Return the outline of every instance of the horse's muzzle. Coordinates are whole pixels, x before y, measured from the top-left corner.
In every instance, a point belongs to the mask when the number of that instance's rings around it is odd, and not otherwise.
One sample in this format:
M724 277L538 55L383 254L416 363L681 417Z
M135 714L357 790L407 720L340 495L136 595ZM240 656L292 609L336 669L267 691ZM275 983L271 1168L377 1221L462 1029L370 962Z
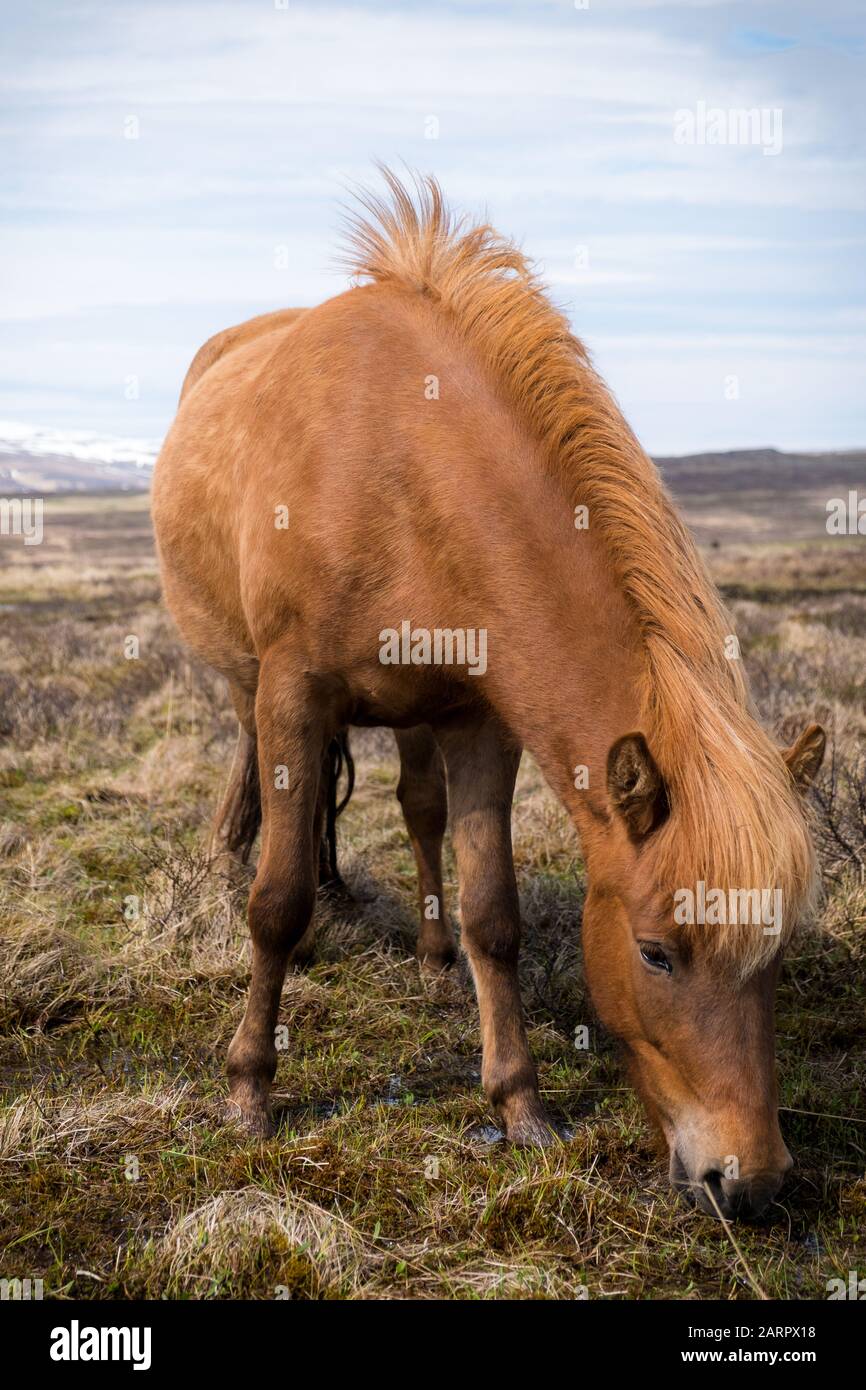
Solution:
M678 1153L672 1155L670 1167L670 1180L675 1189L702 1211L717 1218L755 1220L763 1216L778 1194L793 1162L786 1150L786 1160L781 1170L765 1171L735 1178L725 1176L717 1167L707 1167L698 1177L690 1177Z

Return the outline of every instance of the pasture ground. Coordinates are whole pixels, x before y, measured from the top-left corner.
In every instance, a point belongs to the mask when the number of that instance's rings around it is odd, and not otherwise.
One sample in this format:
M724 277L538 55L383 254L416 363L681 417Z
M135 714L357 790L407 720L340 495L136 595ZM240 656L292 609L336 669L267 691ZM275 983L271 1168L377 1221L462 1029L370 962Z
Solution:
M274 1139L254 1142L222 1124L225 1051L243 1008L248 964L244 908L250 875L207 860L206 830L232 755L235 729L222 683L191 660L162 608L144 497L47 499L45 544L29 549L5 537L0 561L0 1083L0 1278L43 1278L46 1297L299 1298L557 1297L624 1298L825 1298L828 1279L866 1271L866 761L866 575L863 539L728 541L708 553L715 575L730 596L761 713L783 740L817 717L833 732L835 756L820 778L815 816L827 888L821 915L790 952L778 998L778 1033L784 1133L798 1165L768 1223L728 1233L675 1199L613 1049L594 1022L582 981L578 931L585 877L573 832L530 761L523 762L514 817L516 861L526 925L523 976L533 1046L547 1103L574 1131L570 1144L536 1155L497 1142L480 1088L477 1013L464 970L437 984L421 979L411 955L415 918L415 870L394 793L397 765L389 735L355 736L359 787L341 823L341 865L359 899L349 908L323 902L314 965L286 981L281 1017L289 1035L274 1087L281 1123ZM590 1050L575 1049L577 1025L589 1025ZM125 659L124 640L138 637L139 658ZM448 859L448 901L457 896Z

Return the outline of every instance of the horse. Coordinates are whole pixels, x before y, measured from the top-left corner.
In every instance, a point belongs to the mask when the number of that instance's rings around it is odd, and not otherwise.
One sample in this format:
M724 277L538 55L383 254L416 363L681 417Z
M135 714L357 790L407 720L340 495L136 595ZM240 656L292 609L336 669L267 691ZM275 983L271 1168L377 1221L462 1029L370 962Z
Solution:
M670 1183L710 1215L757 1217L775 1198L792 1163L779 1128L772 1008L784 947L816 898L816 864L804 795L822 760L826 736L815 723L782 751L758 723L728 613L672 500L589 357L520 250L490 227L454 217L433 177L406 186L387 170L385 195L362 193L347 234L351 288L316 307L267 315L216 337L197 355L155 469L152 506L165 600L187 642L228 683L241 728L241 748L219 820L233 844L249 845L261 818L261 847L248 907L253 962L246 1010L228 1049L229 1108L235 1120L255 1135L272 1132L269 1095L276 1068L275 1027L286 969L306 959L312 944L320 845L334 777L329 751L351 725L393 728L400 754L399 798L417 863L421 909L417 953L423 969L438 973L453 964L458 946L443 905L441 845L449 823L459 882L460 942L472 972L480 1018L483 1088L507 1140L526 1147L560 1142L540 1098L518 987L520 917L509 822L520 752L529 750L576 827L589 880L582 925L585 971L595 1011L619 1041L652 1125L668 1149Z

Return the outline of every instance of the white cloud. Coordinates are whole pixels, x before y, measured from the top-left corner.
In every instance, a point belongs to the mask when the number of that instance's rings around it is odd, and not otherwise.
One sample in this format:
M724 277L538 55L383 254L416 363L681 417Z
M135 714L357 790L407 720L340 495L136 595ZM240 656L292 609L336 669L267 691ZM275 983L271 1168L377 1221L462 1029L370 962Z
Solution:
M235 0L172 4L151 0L145 5L60 6L49 26L21 10L6 69L7 104L2 124L12 166L0 192L7 223L3 316L14 328L13 349L0 356L15 416L13 381L25 400L68 401L68 384L101 383L113 362L143 360L168 411L176 389L177 360L212 330L215 305L231 319L278 305L316 302L343 287L332 267L339 200L349 180L369 181L374 156L437 171L452 202L489 216L546 267L547 280L572 303L577 331L606 343L612 375L634 370L617 341L629 320L663 352L694 351L699 326L726 331L737 321L770 365L795 340L839 342L862 322L863 302L855 290L866 182L858 125L863 86L849 57L804 39L817 17L799 0L784 5L620 0L576 11L569 3L320 5L291 0L287 10ZM673 139L674 111L700 101L725 106L783 108L784 150L770 159L753 147L679 146ZM807 397L797 408L828 420L844 414L848 376L815 373L825 398ZM763 26L799 36L800 47L770 56L735 47L739 30ZM143 311L164 315L166 352L137 337ZM764 439L790 422L769 394ZM825 28L849 14L848 0L830 0L820 19ZM274 247L291 246L290 269L274 268ZM124 118L140 120L140 139L124 139ZM590 246L589 267L575 267L574 246ZM425 139L425 121L439 119L438 139ZM20 334L27 320L44 334Z

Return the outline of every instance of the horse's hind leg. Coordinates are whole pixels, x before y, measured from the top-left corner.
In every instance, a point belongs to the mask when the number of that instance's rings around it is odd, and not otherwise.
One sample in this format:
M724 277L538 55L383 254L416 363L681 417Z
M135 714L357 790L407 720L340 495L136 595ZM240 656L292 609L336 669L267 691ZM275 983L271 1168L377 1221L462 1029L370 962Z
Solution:
M262 815L255 716L255 693L229 679L229 688L239 722L238 739L226 789L213 822L211 843L214 850L226 849L244 864L248 862L261 822ZM320 821L327 827L319 846L319 888L332 890L345 888L337 866L336 851L336 820L341 808L337 800L339 774L345 768L348 773L347 801L354 783L354 766L345 729L331 739L324 755L320 783ZM312 952L313 934L311 929L309 940L296 947L294 958L298 963Z
M445 772L441 754L431 729L426 725L394 731L400 757L401 769L397 792L416 860L419 887L420 923L416 953L422 966L431 970L440 970L451 965L456 957L455 939L444 908L441 853L448 812Z
M493 718L451 724L436 732L446 763L452 835L460 885L461 936L474 978L479 1008L483 1050L482 1083L509 1140L525 1145L548 1144L555 1137L539 1098L536 1072L526 1038L517 969L520 940L519 902L513 866L510 822L512 798L520 754Z
M269 1094L277 1063L274 1033L285 974L294 948L303 940L311 923L317 887L320 828L318 809L323 754L330 732L327 708L311 677L304 676L297 656L279 646L269 650L262 663L255 711L263 814L261 853L249 903L249 924L252 941L251 981L246 1012L229 1048L228 1061L231 1111L256 1133L267 1133L270 1127Z

